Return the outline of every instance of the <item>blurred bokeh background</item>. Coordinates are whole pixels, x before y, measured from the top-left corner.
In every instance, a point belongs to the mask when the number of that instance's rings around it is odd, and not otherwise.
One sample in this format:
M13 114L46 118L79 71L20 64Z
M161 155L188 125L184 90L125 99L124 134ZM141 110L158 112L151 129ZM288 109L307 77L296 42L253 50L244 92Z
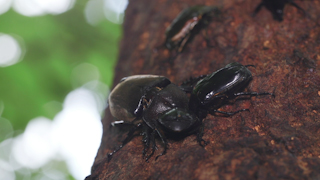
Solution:
M100 143L102 132L101 118L113 77L113 71L118 53L118 47L122 32L121 27L124 11L128 3L127 0L0 0L0 180L48 180L83 179L90 174L90 170Z

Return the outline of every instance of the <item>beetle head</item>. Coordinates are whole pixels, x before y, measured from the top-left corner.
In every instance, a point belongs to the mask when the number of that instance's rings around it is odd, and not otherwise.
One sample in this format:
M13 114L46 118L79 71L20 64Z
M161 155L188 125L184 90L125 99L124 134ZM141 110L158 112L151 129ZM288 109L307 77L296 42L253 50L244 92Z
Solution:
M191 127L198 122L199 122L199 120L196 116L191 114L185 110L176 108L175 108L173 109L172 109L163 114L158 120L161 125L171 132L175 132L177 133L187 131Z

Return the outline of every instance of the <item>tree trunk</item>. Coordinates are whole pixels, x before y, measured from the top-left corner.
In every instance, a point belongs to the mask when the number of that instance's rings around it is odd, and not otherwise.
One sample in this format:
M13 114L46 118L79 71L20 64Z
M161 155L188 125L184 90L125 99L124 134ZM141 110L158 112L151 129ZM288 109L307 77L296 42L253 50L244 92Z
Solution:
M251 112L242 112L230 117L225 117L209 115L203 120L204 126L204 139L210 143L203 148L197 143L195 134L178 141L169 139L169 147L166 155L162 156L155 160L156 155L162 153L163 147L161 141L157 141L158 149L148 163L144 159L142 154L143 146L142 137L136 137L115 154L109 163L106 155L118 147L121 141L125 138L126 132L118 128L110 128L110 124L113 120L107 107L103 121L104 130L101 145L93 166L91 175L86 179L247 179L320 179L320 75L319 71L320 59L320 1L296 1L307 12L306 16L293 6L286 4L284 11L284 20L280 22L274 20L270 11L263 7L254 18L251 15L259 2L255 0L236 0L232 1L212 0L142 0L131 0L127 9L124 24L124 35L114 81L115 86L122 77L139 74L153 74L167 76L174 84L180 84L188 78L211 73L231 62L239 62L245 65L255 65L250 69L254 77L245 91L266 92L274 92L275 98L264 96L254 97L248 100L238 100L234 104L223 106L220 110L231 111L247 108ZM169 51L162 46L165 39L165 31L172 21L183 9L197 4L210 5L215 5L221 8L222 16L219 20L212 20L206 28L201 30L185 48L183 52L172 58L176 52ZM209 47L203 35L205 31L213 47Z

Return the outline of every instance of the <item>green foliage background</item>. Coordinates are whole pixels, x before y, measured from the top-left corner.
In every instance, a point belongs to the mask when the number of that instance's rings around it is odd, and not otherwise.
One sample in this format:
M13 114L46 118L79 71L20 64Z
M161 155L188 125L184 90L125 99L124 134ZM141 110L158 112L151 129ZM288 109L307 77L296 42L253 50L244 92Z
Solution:
M51 109L43 107L47 103L53 101L63 102L64 97L73 89L70 78L73 68L81 63L86 62L98 67L101 75L100 80L106 84L111 85L113 77L113 70L118 50L118 43L121 31L120 25L105 21L96 26L92 26L87 23L84 16L84 9L85 3L78 1L74 8L60 15L49 15L34 17L27 17L19 14L12 10L0 15L0 33L6 33L14 36L16 35L22 38L26 52L21 62L11 66L0 68L0 100L4 105L4 110L1 116L7 119L12 123L14 130L23 130L30 119L39 116L44 116L52 119L56 113L60 111L62 107L58 107Z
M114 68L118 52L118 46L121 34L121 25L112 23L106 20L95 26L89 25L85 19L84 10L87 0L76 1L75 7L65 13L58 15L48 15L33 17L26 17L12 10L0 15L0 33L8 34L21 40L25 53L20 62L11 66L5 67L0 67L0 118L4 118L10 121L13 127L14 134L18 134L22 132L30 120L38 116L42 116L52 119L58 112L62 110L62 104L64 99L69 92L77 88L75 84L71 82L71 77L73 69L78 65L82 63L88 63L97 67L100 73L100 81L111 87ZM58 171L68 174L66 166L64 162L49 162L50 166L56 166ZM0 142L10 136L0 132ZM32 177L36 176L41 170L32 170ZM18 174L16 174L16 179L26 179ZM56 102L54 106L45 106L51 102ZM73 179L72 175L67 175L67 179ZM1 113L2 104L5 107Z

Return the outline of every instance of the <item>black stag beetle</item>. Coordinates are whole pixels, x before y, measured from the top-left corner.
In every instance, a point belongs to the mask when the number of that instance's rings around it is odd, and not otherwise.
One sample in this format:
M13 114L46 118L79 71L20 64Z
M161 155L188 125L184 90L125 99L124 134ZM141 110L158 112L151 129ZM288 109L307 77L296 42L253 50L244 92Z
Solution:
M140 129L144 144L143 155L146 156L146 161L154 154L156 147L155 137L159 136L164 145L164 149L162 153L156 157L156 159L160 156L166 153L168 143L166 137L182 137L197 132L197 140L201 146L203 141L204 142L202 138L203 134L201 122L197 116L189 112L188 106L189 100L187 94L176 85L172 83L166 77L153 75L136 75L123 78L119 84L112 91L109 96L109 106L112 116L118 120L112 123L112 125L121 124L128 124L133 125L126 138L118 148L108 155L109 160L111 159L112 155L122 148L127 143L133 138L135 132ZM152 145L151 147L152 151L147 157L146 154L149 148L150 142Z

